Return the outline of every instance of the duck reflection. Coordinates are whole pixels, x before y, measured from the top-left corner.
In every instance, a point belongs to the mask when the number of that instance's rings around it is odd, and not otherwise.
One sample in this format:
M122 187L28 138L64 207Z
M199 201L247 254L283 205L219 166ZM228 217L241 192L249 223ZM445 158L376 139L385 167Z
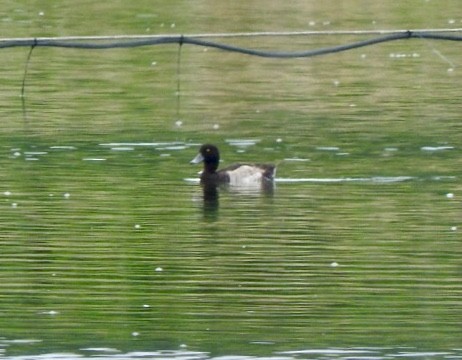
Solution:
M266 181L256 186L243 186L221 185L201 184L203 196L203 209L204 219L208 221L213 221L218 220L219 209L220 205L220 191L224 195L228 194L232 197L236 197L255 198L259 197L268 198L272 198L274 194L275 188L273 181Z
M208 185L202 184L203 196L203 205L204 219L209 220L215 220L218 218L219 202L219 193L217 185Z

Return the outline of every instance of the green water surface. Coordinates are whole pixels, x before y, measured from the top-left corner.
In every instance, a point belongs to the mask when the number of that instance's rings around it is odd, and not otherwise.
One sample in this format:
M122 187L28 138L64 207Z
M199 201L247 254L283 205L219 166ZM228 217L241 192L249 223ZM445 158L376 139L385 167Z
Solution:
M287 358L394 357L460 358L462 312L461 181L461 105L460 43L412 39L310 59L264 59L186 45L181 50L180 68L177 45L110 50L33 49L25 80L25 110L19 96L29 48L1 49L0 129L0 357L72 354L84 356L171 357L201 358L234 355ZM394 3L275 1L233 2L187 1L35 2L29 6L6 0L0 24L1 37L269 31L422 28L457 27L458 1L412 1ZM201 186L185 179L197 178L198 167L188 164L204 141L219 145L224 165L240 161L273 162L278 165L276 188L272 194L221 188L213 206L204 202ZM232 38L218 41L246 47L282 50L300 50L358 41L358 36ZM251 140L247 147L232 140Z

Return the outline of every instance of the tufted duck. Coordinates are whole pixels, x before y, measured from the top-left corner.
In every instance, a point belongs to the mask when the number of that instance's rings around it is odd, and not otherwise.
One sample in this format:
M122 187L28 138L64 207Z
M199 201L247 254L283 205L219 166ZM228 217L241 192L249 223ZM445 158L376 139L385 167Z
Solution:
M236 164L217 171L220 158L218 148L215 146L210 144L206 144L201 146L199 153L191 162L193 165L204 161L204 169L201 175L201 184L211 185L228 184L234 186L250 186L264 183L265 182L272 182L275 175L276 167L271 164Z

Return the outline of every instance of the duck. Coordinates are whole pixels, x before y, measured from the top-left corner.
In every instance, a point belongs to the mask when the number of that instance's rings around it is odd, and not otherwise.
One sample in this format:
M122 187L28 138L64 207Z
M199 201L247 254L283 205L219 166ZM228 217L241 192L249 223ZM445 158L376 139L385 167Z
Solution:
M195 158L189 163L193 164L204 163L204 168L201 174L200 179L201 184L206 185L211 185L216 186L226 184L233 186L252 186L267 183L272 183L274 179L276 170L276 166L272 164L248 164L238 163L219 170L218 169L220 158L220 154L217 146L210 144L205 144L200 147L199 152Z

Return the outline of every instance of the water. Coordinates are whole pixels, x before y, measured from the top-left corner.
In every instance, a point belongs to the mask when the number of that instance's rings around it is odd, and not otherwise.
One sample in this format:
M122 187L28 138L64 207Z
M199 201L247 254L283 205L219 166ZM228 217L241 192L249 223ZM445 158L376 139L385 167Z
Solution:
M34 49L26 81L26 119L21 109L20 86L28 48L3 50L2 123L0 141L0 356L11 359L62 358L164 359L257 358L284 359L385 359L394 358L461 359L462 302L460 228L461 165L459 44L413 40L375 46L356 51L307 60L275 60L255 58L186 46L182 49L180 105L178 110L176 57L179 51L175 46L90 52L80 50ZM192 6L188 13L167 2L153 11L148 3L113 4L109 12L103 4L87 4L92 10L85 17L75 4L25 9L11 2L1 25L5 36L163 32L198 32L262 30L270 22L287 30L339 28L402 27L401 17L384 4L367 5L358 13L353 2L342 2L344 11L357 17L345 20L327 4L300 4L280 16L283 5L275 1L266 13L248 11L259 4ZM224 165L242 161L273 162L279 166L272 191L234 188L220 189L210 200L197 182L199 167L188 164L204 141L219 145ZM457 3L449 1L444 8L429 2L412 1L422 16L406 12L411 27L446 27ZM318 47L352 41L348 38L321 37L305 39L233 39L243 46L277 49ZM96 29L90 19L98 14L109 20ZM204 18L204 8L216 15ZM228 19L218 26L221 13Z

